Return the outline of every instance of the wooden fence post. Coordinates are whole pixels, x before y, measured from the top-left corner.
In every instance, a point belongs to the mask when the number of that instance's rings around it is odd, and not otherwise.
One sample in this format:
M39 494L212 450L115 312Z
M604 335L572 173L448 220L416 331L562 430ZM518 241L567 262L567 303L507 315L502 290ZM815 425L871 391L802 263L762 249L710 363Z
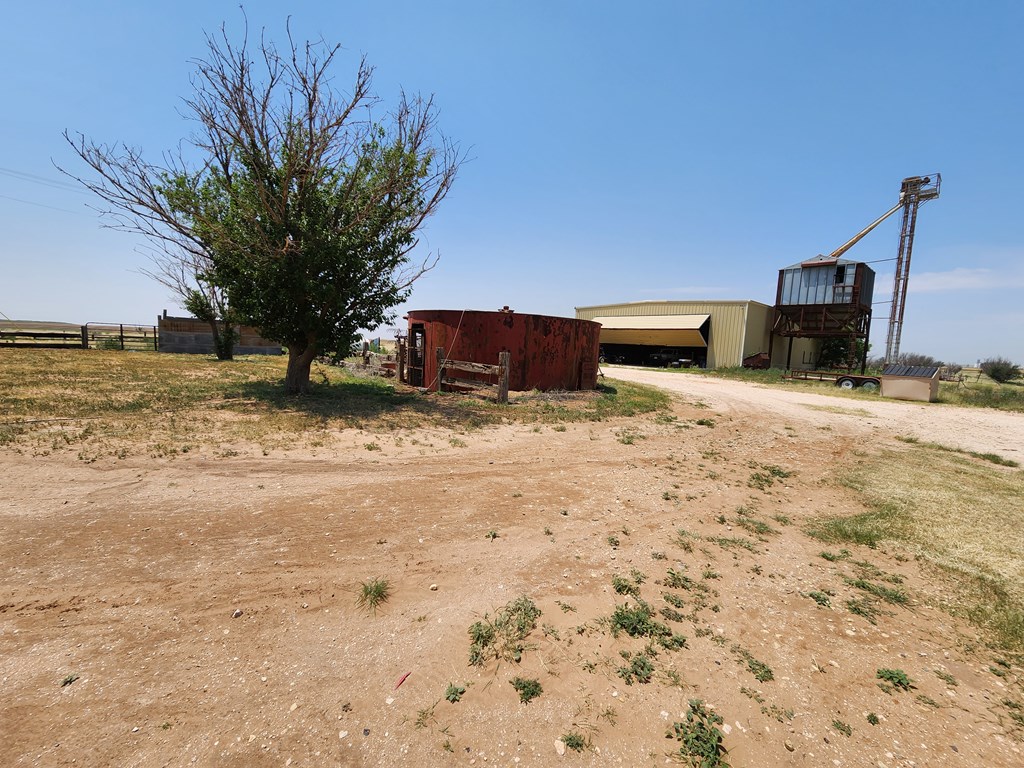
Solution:
M499 353L499 374L497 402L501 404L508 404L509 380L510 352L506 350Z
M83 349L89 349L88 338L88 329L86 324L81 327L81 345Z
M436 348L437 371L436 375L437 387L437 392L443 392L443 383L445 356L444 350L441 346Z

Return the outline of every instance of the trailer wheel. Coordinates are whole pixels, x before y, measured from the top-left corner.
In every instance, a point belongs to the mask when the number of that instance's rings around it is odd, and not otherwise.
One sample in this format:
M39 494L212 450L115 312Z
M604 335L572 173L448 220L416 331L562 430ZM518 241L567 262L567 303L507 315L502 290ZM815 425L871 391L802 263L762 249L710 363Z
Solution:
M871 392L875 392L879 390L880 385L879 382L873 379L870 379L863 382L861 386L863 390Z
M854 379L844 377L837 380L837 386L845 390L852 390L856 388L856 383Z

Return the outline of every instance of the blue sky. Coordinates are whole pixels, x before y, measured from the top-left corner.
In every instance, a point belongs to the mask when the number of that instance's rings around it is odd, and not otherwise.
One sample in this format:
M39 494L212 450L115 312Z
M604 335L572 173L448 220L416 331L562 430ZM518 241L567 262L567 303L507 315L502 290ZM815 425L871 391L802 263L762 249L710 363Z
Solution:
M376 67L375 91L391 104L400 87L436 96L443 131L459 141L471 157L421 242L442 255L438 267L419 282L406 308L496 309L506 304L522 312L573 316L575 306L655 299L774 299L778 269L835 248L895 203L903 176L942 172L942 196L920 209L901 349L965 363L1000 354L1024 364L1024 151L1024 71L1019 54L1024 2L623 2L532 0L501 2L245 2L250 26L281 40L287 14L298 39L322 37L345 47L335 74L338 87L347 88L361 53ZM154 160L192 130L180 113L195 58L204 55L204 32L243 30L237 2L37 2L6 6L0 33L0 225L0 314L12 319L148 323L164 308L181 313L166 289L137 272L148 264L134 236L104 229L86 194L69 186L52 164L83 171L61 136L63 129L142 148ZM848 258L870 262L896 257L899 218L896 214L849 252ZM873 325L873 354L884 351L888 305L878 304ZM888 298L892 261L879 261L876 301Z

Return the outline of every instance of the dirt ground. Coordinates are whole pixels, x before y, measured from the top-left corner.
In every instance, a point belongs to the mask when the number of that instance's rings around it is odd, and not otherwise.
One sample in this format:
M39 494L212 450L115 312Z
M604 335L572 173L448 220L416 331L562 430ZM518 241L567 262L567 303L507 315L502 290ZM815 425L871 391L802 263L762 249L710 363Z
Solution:
M912 449L894 439L898 434L1022 460L1024 420L1020 415L891 402L864 402L667 373L617 370L611 375L672 387L679 394L670 417L559 426L506 425L467 432L338 432L329 446L269 453L241 444L232 457L206 450L172 458L79 462L73 450L44 457L0 452L0 766L507 766L672 764L681 744L665 734L699 698L721 715L727 762L733 766L1018 766L1024 764L1022 734L1006 716L1006 701L1021 702L1020 668L1002 666L969 626L932 607L936 586L900 551L850 547L851 556L831 562L800 527L816 515L861 510L851 491L832 482L835 468L881 448ZM521 660L469 665L469 626L524 594L542 611ZM686 617L658 618L687 640L674 651L625 634L614 637L607 620L616 606L635 602L612 589L618 575L659 611L670 594ZM880 574L910 595L907 605L883 604L874 624L843 606L864 596L846 580ZM392 596L374 615L356 606L359 583L379 575L390 580ZM618 672L646 649L655 670L651 682L628 681ZM884 691L875 673L882 668L905 671L914 688ZM510 682L515 677L539 680L544 693L523 705ZM567 750L561 737L574 731L585 738L583 751ZM449 683L467 689L457 704L444 699ZM690 588L669 587L673 576L685 575Z

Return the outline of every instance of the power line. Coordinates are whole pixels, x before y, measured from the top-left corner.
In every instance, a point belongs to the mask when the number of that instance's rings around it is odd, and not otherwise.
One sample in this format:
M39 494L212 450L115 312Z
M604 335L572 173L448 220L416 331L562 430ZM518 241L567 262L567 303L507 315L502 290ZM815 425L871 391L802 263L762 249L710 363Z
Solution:
M14 201L26 204L58 211L65 212L77 215L84 215L82 212L48 205L23 199L5 195L0 195L0 198Z
M79 185L53 178L38 175L5 167L0 167L0 175L8 176L19 180L37 184L65 191L71 191L82 194L89 194L86 190L82 189Z

